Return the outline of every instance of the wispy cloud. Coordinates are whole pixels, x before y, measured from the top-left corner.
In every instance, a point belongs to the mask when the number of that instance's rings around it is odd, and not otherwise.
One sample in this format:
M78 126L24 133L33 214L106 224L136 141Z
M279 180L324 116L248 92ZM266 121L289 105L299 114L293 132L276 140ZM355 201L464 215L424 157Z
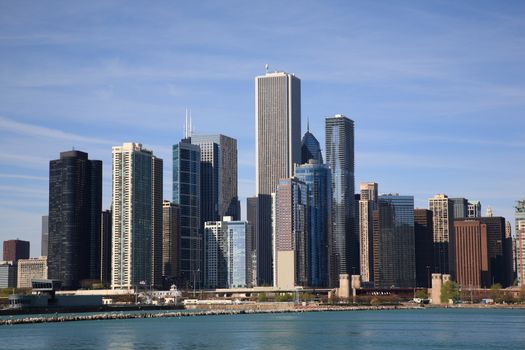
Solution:
M40 176L27 175L19 174L12 174L0 173L0 178L14 179L27 180L47 181L48 181L48 177Z
M0 116L0 130L6 132L10 132L24 135L48 138L51 139L65 140L98 144L114 145L116 142L108 140L83 136L78 134L68 133L60 130L49 128L27 123L18 122L8 118Z

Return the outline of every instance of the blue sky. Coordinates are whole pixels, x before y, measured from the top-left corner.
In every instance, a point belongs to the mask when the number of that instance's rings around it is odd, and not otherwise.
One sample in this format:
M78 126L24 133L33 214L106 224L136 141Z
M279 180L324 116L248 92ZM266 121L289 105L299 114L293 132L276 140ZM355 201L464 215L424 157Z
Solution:
M104 208L110 207L111 147L129 141L141 142L165 160L165 198L171 198L171 145L182 138L185 108L191 108L195 133L222 133L239 140L239 191L242 198L255 192L254 76L264 74L264 65L296 74L302 81L303 130L308 116L311 130L324 145L324 116L342 113L356 121L356 185L363 181L377 181L381 192L415 195L416 207L427 207L427 199L437 193L476 199L513 222L513 201L524 196L525 104L525 2L516 1L295 1L279 2L211 1L101 2L1 1L0 6L0 162L0 240L16 238L31 240L33 257L40 253L40 218L48 209L48 162L72 147L88 152L91 158L104 161Z

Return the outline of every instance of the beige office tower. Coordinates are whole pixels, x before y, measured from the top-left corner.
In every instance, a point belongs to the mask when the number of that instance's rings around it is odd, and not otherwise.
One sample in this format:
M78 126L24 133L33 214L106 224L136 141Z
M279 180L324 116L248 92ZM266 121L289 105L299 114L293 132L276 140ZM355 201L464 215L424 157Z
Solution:
M434 253L434 260L435 270L431 272L436 272L444 274L451 274L453 279L455 278L454 271L453 272L455 263L454 258L454 253L453 249L449 249L449 245L453 246L454 232L454 228L453 224L454 218L454 211L453 202L445 195L439 194L429 199L429 208L433 213L433 231Z
M32 288L32 279L47 279L48 277L47 257L43 256L38 258L22 259L18 259L17 278L17 288Z
M112 154L112 278L111 289L132 289L140 285L153 286L160 284L162 275L162 159L155 157L152 151L146 149L139 143L125 143L121 146L113 147Z
M369 182L369 183L360 183L359 217L360 256L360 265L361 279L363 283L368 283L374 281L373 272L373 225L372 214L373 210L377 209L378 191L378 183Z
M517 220L517 229L515 241L516 268L516 274L518 282L518 286L523 287L525 286L525 220Z
M275 192L280 179L293 177L294 163L299 163L301 158L301 115L300 80L292 74L281 72L272 72L255 78L255 91L256 162L256 192L258 199L257 212L257 263L257 284L262 285L272 284L272 248L271 193Z

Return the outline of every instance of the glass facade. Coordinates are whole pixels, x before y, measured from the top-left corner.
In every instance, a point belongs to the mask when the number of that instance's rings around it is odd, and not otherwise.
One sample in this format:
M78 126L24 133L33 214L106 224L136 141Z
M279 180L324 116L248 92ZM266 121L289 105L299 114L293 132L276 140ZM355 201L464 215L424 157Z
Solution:
M189 139L185 139L177 144L173 145L173 196L172 201L179 206L180 214L180 273L184 287L197 286L201 285L201 275L203 271L201 264L202 257L201 253L202 241L202 232L200 210L200 177L201 173L200 160L200 146L191 144Z
M378 209L374 211L374 286L377 288L384 288L397 287L406 288L415 287L416 283L415 254L414 215L414 196L384 195L378 197Z
M193 135L191 138L191 143L200 147L201 185L201 222L221 220L225 216L231 216L236 220L240 220L240 208L237 191L237 140L223 135Z
M332 224L331 217L332 190L331 185L331 170L326 166L313 160L308 164L304 164L296 168L296 177L307 185L308 201L308 227L309 247L307 261L310 286L317 287L324 287L328 286L328 237L330 236Z
M248 283L247 279L246 256L246 245L247 223L243 221L229 221L231 222L226 222L227 232L228 251L227 258L228 280L228 288L246 287Z
M354 192L355 188L354 171L354 121L340 114L325 120L326 163L332 171L332 235L329 239L329 287L338 287L339 274L359 274L359 238L354 226Z
M301 164L309 163L307 162L311 159L315 160L322 165L323 161L320 145L318 141L313 134L307 131L304 135L301 141Z

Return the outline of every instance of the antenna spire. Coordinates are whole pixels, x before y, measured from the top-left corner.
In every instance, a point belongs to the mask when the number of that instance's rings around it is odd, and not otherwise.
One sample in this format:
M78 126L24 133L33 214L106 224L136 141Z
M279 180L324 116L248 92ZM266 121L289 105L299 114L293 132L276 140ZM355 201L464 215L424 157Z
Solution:
M265 70L267 74L268 73L269 65L270 64L266 64L265 66Z
M309 117L307 117L307 132L309 132Z
M188 136L188 110L186 107L185 112L185 121L184 134L184 138L187 138Z
M189 136L191 139L192 133L192 113L190 108L190 114L189 129Z

